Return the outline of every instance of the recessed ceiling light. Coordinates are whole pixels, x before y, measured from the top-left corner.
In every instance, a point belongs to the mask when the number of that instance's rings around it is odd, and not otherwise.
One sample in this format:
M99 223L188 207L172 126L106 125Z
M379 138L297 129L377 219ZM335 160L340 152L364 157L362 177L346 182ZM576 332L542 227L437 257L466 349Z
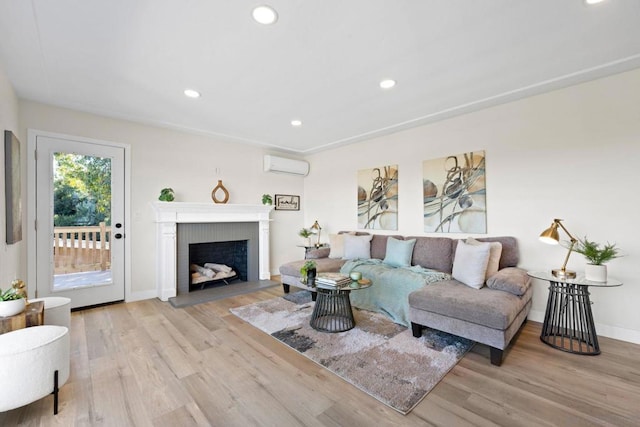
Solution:
M605 1L603 0L585 0L585 2L586 4L591 5L599 3Z
M262 5L253 9L252 14L254 20L259 23L264 25L268 25L272 24L276 22L278 18L278 13L271 7L266 5Z
M382 80L379 84L382 89L388 89L392 88L396 85L396 81L391 79L384 79L386 80Z
M184 91L184 95L190 98L198 98L202 95L197 91L192 89L185 89Z
M291 125L294 127L298 127L302 126L302 121L297 119L293 119L295 120L291 120Z

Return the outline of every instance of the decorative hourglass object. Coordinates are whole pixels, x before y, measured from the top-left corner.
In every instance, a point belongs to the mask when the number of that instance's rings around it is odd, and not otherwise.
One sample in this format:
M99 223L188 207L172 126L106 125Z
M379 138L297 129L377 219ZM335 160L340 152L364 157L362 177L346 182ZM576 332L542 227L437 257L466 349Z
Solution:
M216 204L224 204L228 202L229 197L229 193L222 183L222 180L218 180L218 184L217 185L212 191L211 196L213 200ZM221 199L218 198L218 192L222 192L224 197Z

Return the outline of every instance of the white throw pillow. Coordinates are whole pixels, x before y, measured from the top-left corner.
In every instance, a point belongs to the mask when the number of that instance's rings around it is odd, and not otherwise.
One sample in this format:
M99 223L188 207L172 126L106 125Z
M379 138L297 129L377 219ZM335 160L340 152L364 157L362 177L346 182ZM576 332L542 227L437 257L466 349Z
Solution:
M329 236L330 252L328 258L342 259L344 256L344 234L330 234Z
M344 235L344 254L343 259L369 259L371 256L370 248L371 244L372 235L355 236L353 235Z
M487 243L481 243L478 245L469 245L460 240L457 245L453 266L452 277L457 280L466 285L476 289L480 289L484 285L487 267L490 255L490 245Z
M485 277L485 281L499 271L499 264L501 256L502 250L502 245L500 242L481 242L477 240L472 237L467 237L466 243L470 245L480 245L484 243L488 243L490 246L490 255L488 263Z

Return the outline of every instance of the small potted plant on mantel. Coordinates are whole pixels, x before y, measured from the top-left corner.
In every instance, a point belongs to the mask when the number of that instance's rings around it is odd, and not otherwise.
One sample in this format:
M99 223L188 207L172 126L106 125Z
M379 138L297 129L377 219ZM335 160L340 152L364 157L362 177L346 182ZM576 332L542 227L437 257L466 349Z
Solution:
M0 288L0 317L10 317L20 313L26 308L26 298L19 285L23 284L23 282L19 280L14 280L11 287L3 291Z
M585 235L585 239L579 239L573 249L574 251L581 254L589 261L585 267L585 278L588 280L598 282L607 282L607 268L605 263L621 256L618 249L615 244L608 243L602 246L594 241L590 241Z

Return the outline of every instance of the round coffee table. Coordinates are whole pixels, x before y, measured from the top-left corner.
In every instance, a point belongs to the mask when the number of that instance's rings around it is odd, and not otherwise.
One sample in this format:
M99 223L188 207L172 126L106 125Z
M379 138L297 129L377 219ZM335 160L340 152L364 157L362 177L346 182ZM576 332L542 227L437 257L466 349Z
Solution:
M309 325L316 330L323 332L329 332L333 333L346 331L351 329L355 326L355 322L349 296L351 291L365 289L371 286L371 283L361 284L354 282L350 285L339 287L327 287L317 286L317 297Z

